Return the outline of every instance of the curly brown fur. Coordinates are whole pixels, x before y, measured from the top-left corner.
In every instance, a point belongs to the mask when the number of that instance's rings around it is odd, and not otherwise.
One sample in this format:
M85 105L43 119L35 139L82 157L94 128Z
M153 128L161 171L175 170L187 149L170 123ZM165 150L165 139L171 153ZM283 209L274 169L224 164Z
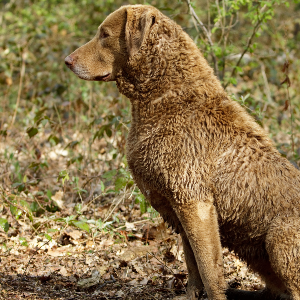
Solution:
M111 14L100 26L94 39L74 52L66 58L66 64L80 77L87 80L116 81L120 91L131 100L132 122L127 144L127 156L129 167L138 186L154 207L164 218L182 234L189 276L188 287L188 299L195 299L204 286L210 299L224 300L226 287L222 267L221 244L234 251L266 280L266 290L257 293L227 290L228 299L279 299L286 296L294 300L300 300L300 218L300 173L284 158L277 151L264 131L245 111L241 106L228 97L208 64L189 36L175 23L151 6L137 5L127 5Z

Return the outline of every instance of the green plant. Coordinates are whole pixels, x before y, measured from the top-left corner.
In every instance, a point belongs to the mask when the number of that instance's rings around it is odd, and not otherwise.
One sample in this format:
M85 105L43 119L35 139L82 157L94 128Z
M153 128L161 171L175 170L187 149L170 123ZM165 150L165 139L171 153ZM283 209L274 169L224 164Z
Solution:
M130 102L119 93L114 83L93 83L80 80L64 66L63 58L90 39L95 33L98 25L108 14L122 5L123 1L69 1L65 0L33 1L10 0L2 1L3 7L0 13L0 92L2 96L0 107L0 201L7 214L0 219L0 226L5 233L14 229L14 221L25 220L36 234L44 234L56 224L62 227L75 226L94 236L104 231L114 234L114 226L122 226L123 222L117 208L124 204L131 209L138 205L141 214L148 213L154 218L156 213L135 185L128 169L125 152L127 135L130 128ZM195 41L213 68L229 94L252 114L260 125L267 129L280 152L295 163L299 165L300 146L299 99L300 58L299 1L269 0L256 1L244 0L208 0L172 2L161 0L149 1L181 25ZM109 209L104 217L86 216L86 210L97 201L108 205ZM66 199L74 204L74 210L67 215L62 216ZM54 197L58 191L62 193L60 198ZM137 1L129 1L131 5Z

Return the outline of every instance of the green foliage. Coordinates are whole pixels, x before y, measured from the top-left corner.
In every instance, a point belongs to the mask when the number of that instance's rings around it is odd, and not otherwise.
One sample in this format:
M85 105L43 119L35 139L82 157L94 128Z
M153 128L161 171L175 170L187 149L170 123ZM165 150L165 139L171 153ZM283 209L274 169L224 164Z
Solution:
M26 238L22 237L19 237L19 241L22 246L26 246L27 248L28 244Z
M47 234L44 234L45 238L50 241L52 240L51 236Z
M72 224L79 228L88 232L90 232L90 229L87 223L83 221L72 221Z
M0 218L0 226L6 233L9 229L9 224L7 220L8 219Z
M29 137L31 138L37 134L38 133L38 129L34 127L31 127L26 130L26 131Z
M58 179L57 177L58 182L60 180L62 181L62 185L64 185L66 179L68 182L69 178L69 174L68 170L62 170L64 171L60 171L59 174Z
M116 212L118 203L125 203L131 207L138 204L141 214L148 213L153 217L156 213L135 185L128 169L125 153L126 138L130 127L130 102L119 94L114 83L93 83L81 80L66 68L63 61L64 57L89 40L95 33L98 26L108 14L122 5L123 1L61 0L37 1L8 1L4 1L0 16L0 94L3 95L0 107L0 152L1 176L0 195L5 207L15 219L26 218L37 232L51 232L52 228L42 227L40 218L57 222L61 227L74 226L95 237L100 231L114 233L113 225L121 222ZM188 12L187 1L172 2L160 0L150 2L181 25L196 42L232 98L240 103L270 133L279 151L290 160L298 163L300 150L299 96L300 76L300 58L299 1L272 0L252 1L248 0L196 1L190 5L207 30L209 37ZM84 213L89 203L95 200L111 201L112 212L106 219L86 219ZM71 199L75 204L73 213L63 219L54 215L62 209L65 199ZM12 225L6 218L0 218L0 226L6 233ZM57 191L64 191L63 199L56 199ZM282 71L288 60L289 67ZM97 193L89 195L96 187ZM51 236L46 233L45 238L50 240ZM128 1L132 5L138 1ZM26 240L20 240L25 246ZM120 234L120 241L125 239Z
M146 212L148 207L149 207L149 203L146 201L145 196L137 191L136 194L135 201L140 205L140 209L142 214Z

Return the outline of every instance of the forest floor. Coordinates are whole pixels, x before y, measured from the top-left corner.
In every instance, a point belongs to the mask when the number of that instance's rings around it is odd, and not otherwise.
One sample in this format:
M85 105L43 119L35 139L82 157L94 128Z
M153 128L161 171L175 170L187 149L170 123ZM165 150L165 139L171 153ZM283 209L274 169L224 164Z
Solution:
M53 238L48 240L35 234L30 225L28 219L16 220L7 212L6 217L10 219L12 225L8 232L0 231L0 244L6 244L0 251L0 299L81 299L185 299L185 289L187 278L187 271L180 236L170 230L160 217L153 219L147 218L147 213L141 216L138 204L130 212L125 205L120 205L119 210L119 216L123 215L123 225L118 227L114 226L93 238L83 230L68 225L63 229L56 223L51 224L52 232L48 234ZM250 271L245 264L227 249L223 249L224 267L226 279L231 287L252 290L257 290L264 287L258 275ZM102 215L107 208L107 204L95 203L84 213L88 219L91 215ZM69 207L55 213L57 217L62 217L70 214ZM20 238L20 231L24 239L25 245ZM127 222L129 215L134 222ZM207 299L204 294L201 299Z
M126 137L130 126L129 100L119 94L114 84L101 84L80 80L64 65L63 58L92 36L96 24L123 3L123 1L65 1L0 1L6 7L0 15L0 91L1 97L0 110L0 300L25 299L31 300L52 299L74 300L99 299L133 299L137 300L186 299L187 270L180 236L172 231L149 205L134 183L127 166L125 154ZM299 38L300 34L299 1L287 1L290 6L277 6L277 1L271 1L274 5L267 6L267 1L249 1L237 4L220 6L211 1L200 1L195 9L212 29L212 40L218 41L213 49L192 25L185 1L155 1L148 2L162 8L192 36L213 65L212 57L217 57L223 79L231 81L226 91L248 111L266 130L282 155L286 157L298 168L300 164L299 77ZM231 252L224 248L223 257L225 278L230 287L247 290L258 290L264 287L260 277L250 269ZM201 300L208 297L203 294Z
M81 164L81 169L72 165L68 167L69 178L58 176L67 165L71 155L63 148L69 141L65 140L65 145L51 146L43 134L33 142L22 135L17 134L0 142L0 150L5 149L0 165L2 170L0 186L0 262L0 299L26 299L30 300L51 299L77 300L94 299L139 299L144 300L157 299L186 299L187 270L180 236L172 231L157 213L149 207L142 214L141 202L136 202L135 185L126 188L131 179L126 179L126 185L121 191L109 193L120 181L107 178L117 166L111 165L108 170L105 165L109 158L108 154L101 154L101 142L93 144L92 153L98 154L94 163ZM225 278L231 287L249 290L258 290L264 287L260 277L248 269L246 265L227 249L223 249ZM42 165L45 160L48 167L37 169L29 167L34 163ZM58 205L53 212L49 198ZM82 144L90 137L81 135ZM74 190L74 184L76 176L80 176ZM82 146L77 148L76 152L84 151ZM79 185L82 196L77 191ZM204 293L201 299L207 299Z

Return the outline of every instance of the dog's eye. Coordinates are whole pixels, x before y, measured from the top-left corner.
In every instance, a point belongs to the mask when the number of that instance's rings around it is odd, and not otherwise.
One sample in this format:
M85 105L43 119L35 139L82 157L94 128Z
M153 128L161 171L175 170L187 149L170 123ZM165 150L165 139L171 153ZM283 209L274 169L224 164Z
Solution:
M103 32L100 33L100 38L106 38L110 35L108 33L103 31Z

